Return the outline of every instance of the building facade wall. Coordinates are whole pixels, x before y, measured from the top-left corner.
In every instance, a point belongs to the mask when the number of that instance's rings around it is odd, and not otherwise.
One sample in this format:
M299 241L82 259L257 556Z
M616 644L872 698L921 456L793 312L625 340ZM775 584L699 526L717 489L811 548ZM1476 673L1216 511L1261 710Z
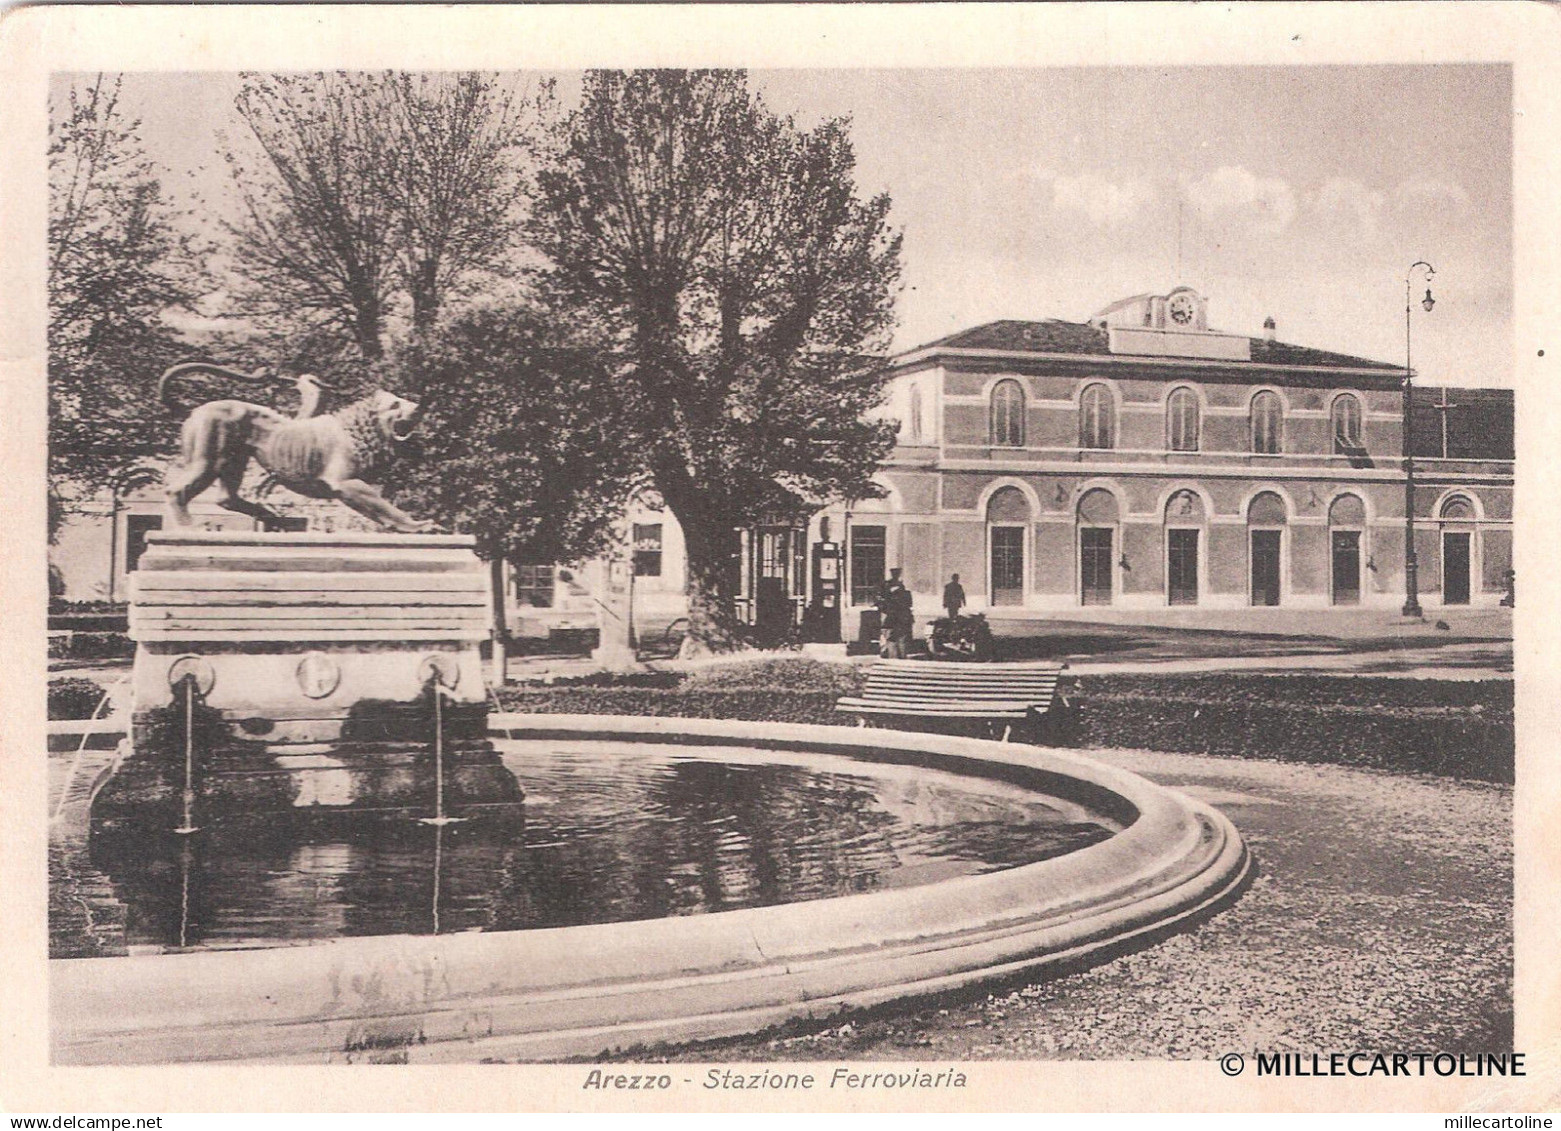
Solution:
M882 478L897 485L892 508L872 520L889 525L887 567L902 566L922 614L935 615L943 582L958 572L972 609L999 616L1083 607L1105 598L1111 607L1148 609L1177 604L1208 608L1396 608L1405 597L1402 394L1392 373L1254 371L1250 376L1163 364L1153 377L1127 376L1105 364L1064 361L1051 373L1036 363L931 359L914 372L919 389L941 391L937 411L926 410L916 445L897 448ZM1512 550L1512 460L1419 459L1414 511L1421 605L1497 605L1508 592ZM995 492L1018 487L1026 501L1024 587L1020 603L995 605L991 586L993 529L1001 525L986 512ZM1112 415L1109 447L1085 448L1079 396L1096 382L1108 389ZM1005 382L1015 382L1025 397L1023 437L994 436L992 394ZM1111 492L1120 507L1116 519L1090 534L1095 564L1087 567L1079 500L1095 488ZM1197 443L1174 451L1167 408L1177 388L1188 388L1198 408ZM1280 404L1277 452L1254 451L1253 397L1272 392ZM1455 556L1467 538L1466 594L1442 566L1447 533ZM1282 521L1271 516L1254 526L1247 508L1264 492L1283 499ZM1474 515L1445 522L1441 508L1454 495L1468 500ZM1193 515L1166 512L1183 491L1198 501ZM1358 420L1358 434L1340 441L1336 419ZM1353 398L1353 405L1334 416L1338 399ZM1110 545L1109 571L1102 564L1100 547Z

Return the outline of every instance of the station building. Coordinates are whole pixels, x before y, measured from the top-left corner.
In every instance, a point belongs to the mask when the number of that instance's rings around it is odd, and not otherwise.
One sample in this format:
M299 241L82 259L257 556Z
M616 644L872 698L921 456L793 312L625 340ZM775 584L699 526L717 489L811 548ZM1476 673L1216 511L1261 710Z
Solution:
M881 476L887 499L833 510L844 540L851 609L865 608L884 569L899 566L921 612L936 611L944 582L957 572L973 608L999 617L1078 609L1397 608L1405 601L1404 367L1277 341L1272 318L1259 338L1210 330L1205 297L1183 287L1120 300L1086 321L994 321L950 336L895 358L888 411L901 421L900 442ZM1414 388L1415 522L1421 606L1497 605L1508 594L1513 514L1513 401L1511 391L1426 388Z

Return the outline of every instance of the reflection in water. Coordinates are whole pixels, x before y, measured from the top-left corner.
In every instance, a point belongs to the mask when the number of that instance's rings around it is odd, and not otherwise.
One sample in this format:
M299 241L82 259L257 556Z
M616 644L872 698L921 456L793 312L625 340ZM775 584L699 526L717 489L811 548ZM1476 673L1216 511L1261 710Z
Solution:
M89 901L94 922L123 924L122 947L84 937L74 916L61 916L51 924L51 952L57 957L179 949L271 946L343 936L523 929L712 912L906 886L1030 863L1103 840L1113 830L1075 807L1010 786L924 770L869 765L840 758L722 750L721 762L689 757L687 750L631 743L505 743L505 760L528 794L525 804L476 810L468 823L429 827L408 814L372 817L274 818L212 824L194 837L94 830L86 845L63 845L50 856L51 884ZM82 885L82 875L107 876L108 884Z

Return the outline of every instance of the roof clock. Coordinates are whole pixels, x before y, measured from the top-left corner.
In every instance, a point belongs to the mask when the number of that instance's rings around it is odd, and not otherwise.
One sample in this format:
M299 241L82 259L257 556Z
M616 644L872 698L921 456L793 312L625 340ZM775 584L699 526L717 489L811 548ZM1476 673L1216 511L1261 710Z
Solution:
M1168 304L1168 310L1171 321L1179 327L1189 327L1193 324L1196 313L1196 302L1194 297L1191 293L1183 291L1172 295Z

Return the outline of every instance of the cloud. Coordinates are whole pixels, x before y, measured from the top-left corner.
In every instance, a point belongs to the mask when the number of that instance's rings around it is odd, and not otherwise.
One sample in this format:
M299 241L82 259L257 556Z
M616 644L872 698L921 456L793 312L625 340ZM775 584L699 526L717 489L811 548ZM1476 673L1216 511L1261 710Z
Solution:
M1143 179L1130 179L1118 183L1095 174L1087 173L1076 176L1056 176L1053 180L1053 207L1059 212L1077 212L1083 214L1095 228L1119 228L1132 221L1158 198L1153 185Z
M1386 198L1385 194L1368 188L1360 182L1349 178L1332 178L1323 184L1311 201L1316 210L1330 219L1352 221L1362 232L1375 233Z
M1244 220L1260 231L1277 233L1287 228L1294 218L1297 208L1295 194L1283 179L1260 177L1240 166L1222 166L1195 180L1184 180L1182 190L1187 200L1205 220L1212 221L1234 217Z
M1469 206L1470 198L1466 190L1459 184L1438 179L1428 178L1402 182L1394 192L1394 203L1399 209L1413 211L1436 209L1448 209L1460 214Z

